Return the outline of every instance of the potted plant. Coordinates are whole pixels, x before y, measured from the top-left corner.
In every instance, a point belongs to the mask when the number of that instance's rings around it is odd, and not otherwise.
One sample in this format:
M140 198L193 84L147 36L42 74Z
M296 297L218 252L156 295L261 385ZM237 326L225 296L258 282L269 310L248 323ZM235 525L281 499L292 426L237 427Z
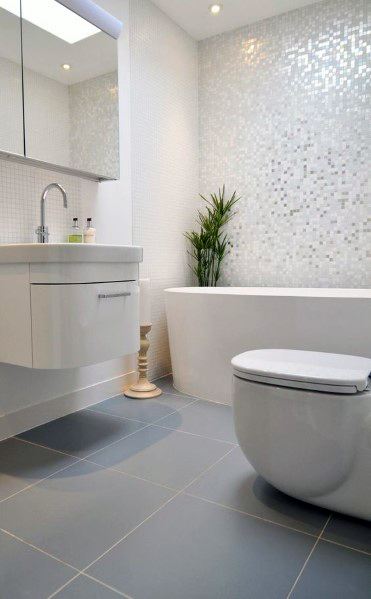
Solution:
M212 193L209 200L200 194L200 196L206 204L204 211L199 210L197 220L200 230L196 231L193 230L185 233L186 238L190 241L192 249L188 252L192 259L191 267L197 278L200 287L217 286L220 275L222 261L229 252L230 242L227 234L224 230L225 225L231 220L236 213L233 209L236 204L240 199L237 195L236 190L227 200L225 190L225 184L223 188L218 190L218 193Z

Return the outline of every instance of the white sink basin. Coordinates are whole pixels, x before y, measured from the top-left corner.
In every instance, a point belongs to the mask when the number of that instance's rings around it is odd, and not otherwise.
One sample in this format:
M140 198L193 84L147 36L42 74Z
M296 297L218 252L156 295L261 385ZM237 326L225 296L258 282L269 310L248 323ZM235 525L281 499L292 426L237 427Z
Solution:
M0 244L0 263L75 263L88 262L101 263L114 262L125 263L142 262L143 251L141 247L135 246L106 245L94 244L41 244L36 243L32 244Z

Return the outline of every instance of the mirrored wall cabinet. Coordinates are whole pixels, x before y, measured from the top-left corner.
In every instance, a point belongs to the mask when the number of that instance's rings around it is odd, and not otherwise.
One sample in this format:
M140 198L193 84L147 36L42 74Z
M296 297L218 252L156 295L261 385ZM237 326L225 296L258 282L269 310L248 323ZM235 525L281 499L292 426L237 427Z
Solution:
M122 27L122 23L89 0L0 0L0 157L37 165L99 181L119 178L119 111L117 53L117 41Z

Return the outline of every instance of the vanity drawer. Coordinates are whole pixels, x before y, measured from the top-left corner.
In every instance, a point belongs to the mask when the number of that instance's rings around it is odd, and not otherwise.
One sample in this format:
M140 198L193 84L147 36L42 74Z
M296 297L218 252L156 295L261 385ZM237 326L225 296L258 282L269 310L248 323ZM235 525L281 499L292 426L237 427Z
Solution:
M116 282L114 283L60 284L31 284L31 291L33 368L41 369L73 368L106 361L121 356L135 353L139 348L139 290L137 282Z

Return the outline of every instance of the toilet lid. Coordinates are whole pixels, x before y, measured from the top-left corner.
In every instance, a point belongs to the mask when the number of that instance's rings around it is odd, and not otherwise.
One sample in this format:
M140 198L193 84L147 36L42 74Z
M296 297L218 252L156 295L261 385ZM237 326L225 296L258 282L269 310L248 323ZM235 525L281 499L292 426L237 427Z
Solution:
M260 349L246 352L238 355L232 359L232 365L236 376L252 381L282 386L334 393L350 394L364 391L368 385L371 372L371 359L347 355L295 350L275 349Z

